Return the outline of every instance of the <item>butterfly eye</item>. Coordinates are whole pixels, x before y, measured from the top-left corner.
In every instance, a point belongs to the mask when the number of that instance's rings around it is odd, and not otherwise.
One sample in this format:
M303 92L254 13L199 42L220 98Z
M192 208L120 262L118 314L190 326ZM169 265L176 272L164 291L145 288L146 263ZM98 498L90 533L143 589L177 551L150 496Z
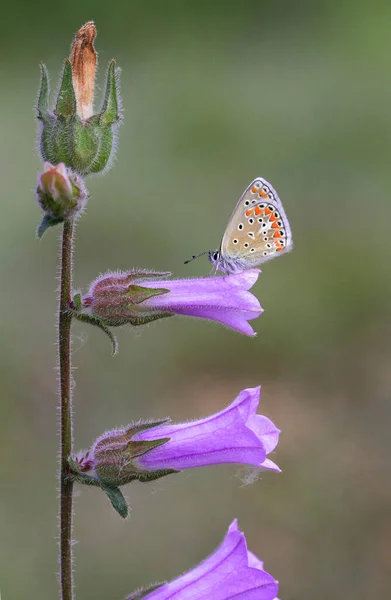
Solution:
M238 226L238 229L241 230L243 229L243 225L241 222Z

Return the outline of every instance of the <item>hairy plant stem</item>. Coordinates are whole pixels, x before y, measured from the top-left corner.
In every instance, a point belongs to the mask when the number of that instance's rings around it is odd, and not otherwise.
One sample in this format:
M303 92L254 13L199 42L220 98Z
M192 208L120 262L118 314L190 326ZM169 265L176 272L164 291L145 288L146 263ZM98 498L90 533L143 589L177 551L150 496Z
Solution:
M74 223L69 219L64 222L62 236L59 310L58 317L58 340L60 395L60 587L62 600L73 600L72 545L72 518L73 482L69 478L69 469L68 458L72 451L72 383L71 360L71 323L72 317L69 311L69 307L71 299L72 281L72 260Z

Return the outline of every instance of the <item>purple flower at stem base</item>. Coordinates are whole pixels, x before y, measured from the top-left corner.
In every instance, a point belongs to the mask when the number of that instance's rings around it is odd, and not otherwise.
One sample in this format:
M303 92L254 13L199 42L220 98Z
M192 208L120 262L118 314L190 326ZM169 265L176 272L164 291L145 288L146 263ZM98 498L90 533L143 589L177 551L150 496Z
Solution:
M216 551L196 567L173 581L162 585L150 593L145 595L141 592L128 596L126 600L135 600L142 597L147 600L275 600L278 592L278 582L263 569L263 563L252 553L248 551L245 536L238 528L236 519L231 525L225 538Z

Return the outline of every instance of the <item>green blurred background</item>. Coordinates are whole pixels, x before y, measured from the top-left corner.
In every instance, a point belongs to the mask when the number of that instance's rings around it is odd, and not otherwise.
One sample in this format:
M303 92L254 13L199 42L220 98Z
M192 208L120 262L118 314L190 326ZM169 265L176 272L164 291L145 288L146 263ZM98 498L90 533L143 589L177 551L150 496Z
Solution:
M34 237L40 214L34 199L34 186L41 164L36 149L33 106L39 79L38 62L47 62L54 88L74 32L87 20L97 21L100 95L107 61L114 56L121 67L124 114L115 169L88 182L92 198L77 231L75 285L85 290L94 276L108 269L140 267L172 271L177 276L202 276L211 270L205 257L184 267L183 261L194 253L217 247L228 218L242 190L257 174L269 179L278 190L290 219L295 243L294 252L266 265L254 290L266 312L253 324L259 336L250 340L215 324L187 319L167 319L140 330L119 330L120 355L111 359L108 340L98 331L76 323L73 330L75 378L75 446L84 449L105 429L126 424L134 419L171 416L176 421L207 415L228 405L242 388L263 384L261 410L283 430L274 458L284 473L268 473L252 485L243 485L246 476L240 468L228 466L189 471L148 484L135 484L125 489L133 511L125 523L111 509L104 494L90 488L77 489L75 528L76 589L78 598L119 599L144 583L175 577L210 553L221 541L231 520L237 516L250 546L279 581L282 600L360 600L391 597L391 410L390 277L391 5L385 2L331 1L157 1L70 1L54 5L48 1L8 2L2 7L0 114L1 245L0 566L0 593L3 600L56 598L57 590L57 434L55 321L59 231L50 230L39 243Z

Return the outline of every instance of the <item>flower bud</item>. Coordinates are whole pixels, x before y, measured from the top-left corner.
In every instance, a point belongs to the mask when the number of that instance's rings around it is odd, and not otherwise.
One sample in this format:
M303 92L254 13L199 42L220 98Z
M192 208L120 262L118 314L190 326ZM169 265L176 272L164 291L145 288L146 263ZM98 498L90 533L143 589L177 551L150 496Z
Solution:
M67 169L63 162L55 166L45 162L44 167L44 172L39 175L36 193L38 204L45 213L45 217L38 231L39 238L41 237L47 227L60 223L67 219L74 217L84 209L88 195L81 178Z
M158 469L154 471L141 469L137 464L137 459L151 450L168 442L170 438L162 438L149 441L141 441L133 439L136 434L147 429L159 426L167 420L157 422L132 424L126 428L111 430L98 437L89 451L83 456L79 456L72 458L78 467L78 472L97 481L102 485L113 487L121 486L136 480L149 481L177 471L174 469Z
M61 83L53 110L49 110L49 82L46 67L41 64L41 81L37 104L37 117L41 124L40 139L40 148L43 159L53 164L63 163L74 172L83 175L100 172L108 167L115 151L116 134L120 120L120 102L118 86L118 71L113 60L109 63L104 100L100 113L93 114L94 83L97 58L93 43L96 35L96 29L93 22L88 22L77 32L72 46L70 60L65 60Z

